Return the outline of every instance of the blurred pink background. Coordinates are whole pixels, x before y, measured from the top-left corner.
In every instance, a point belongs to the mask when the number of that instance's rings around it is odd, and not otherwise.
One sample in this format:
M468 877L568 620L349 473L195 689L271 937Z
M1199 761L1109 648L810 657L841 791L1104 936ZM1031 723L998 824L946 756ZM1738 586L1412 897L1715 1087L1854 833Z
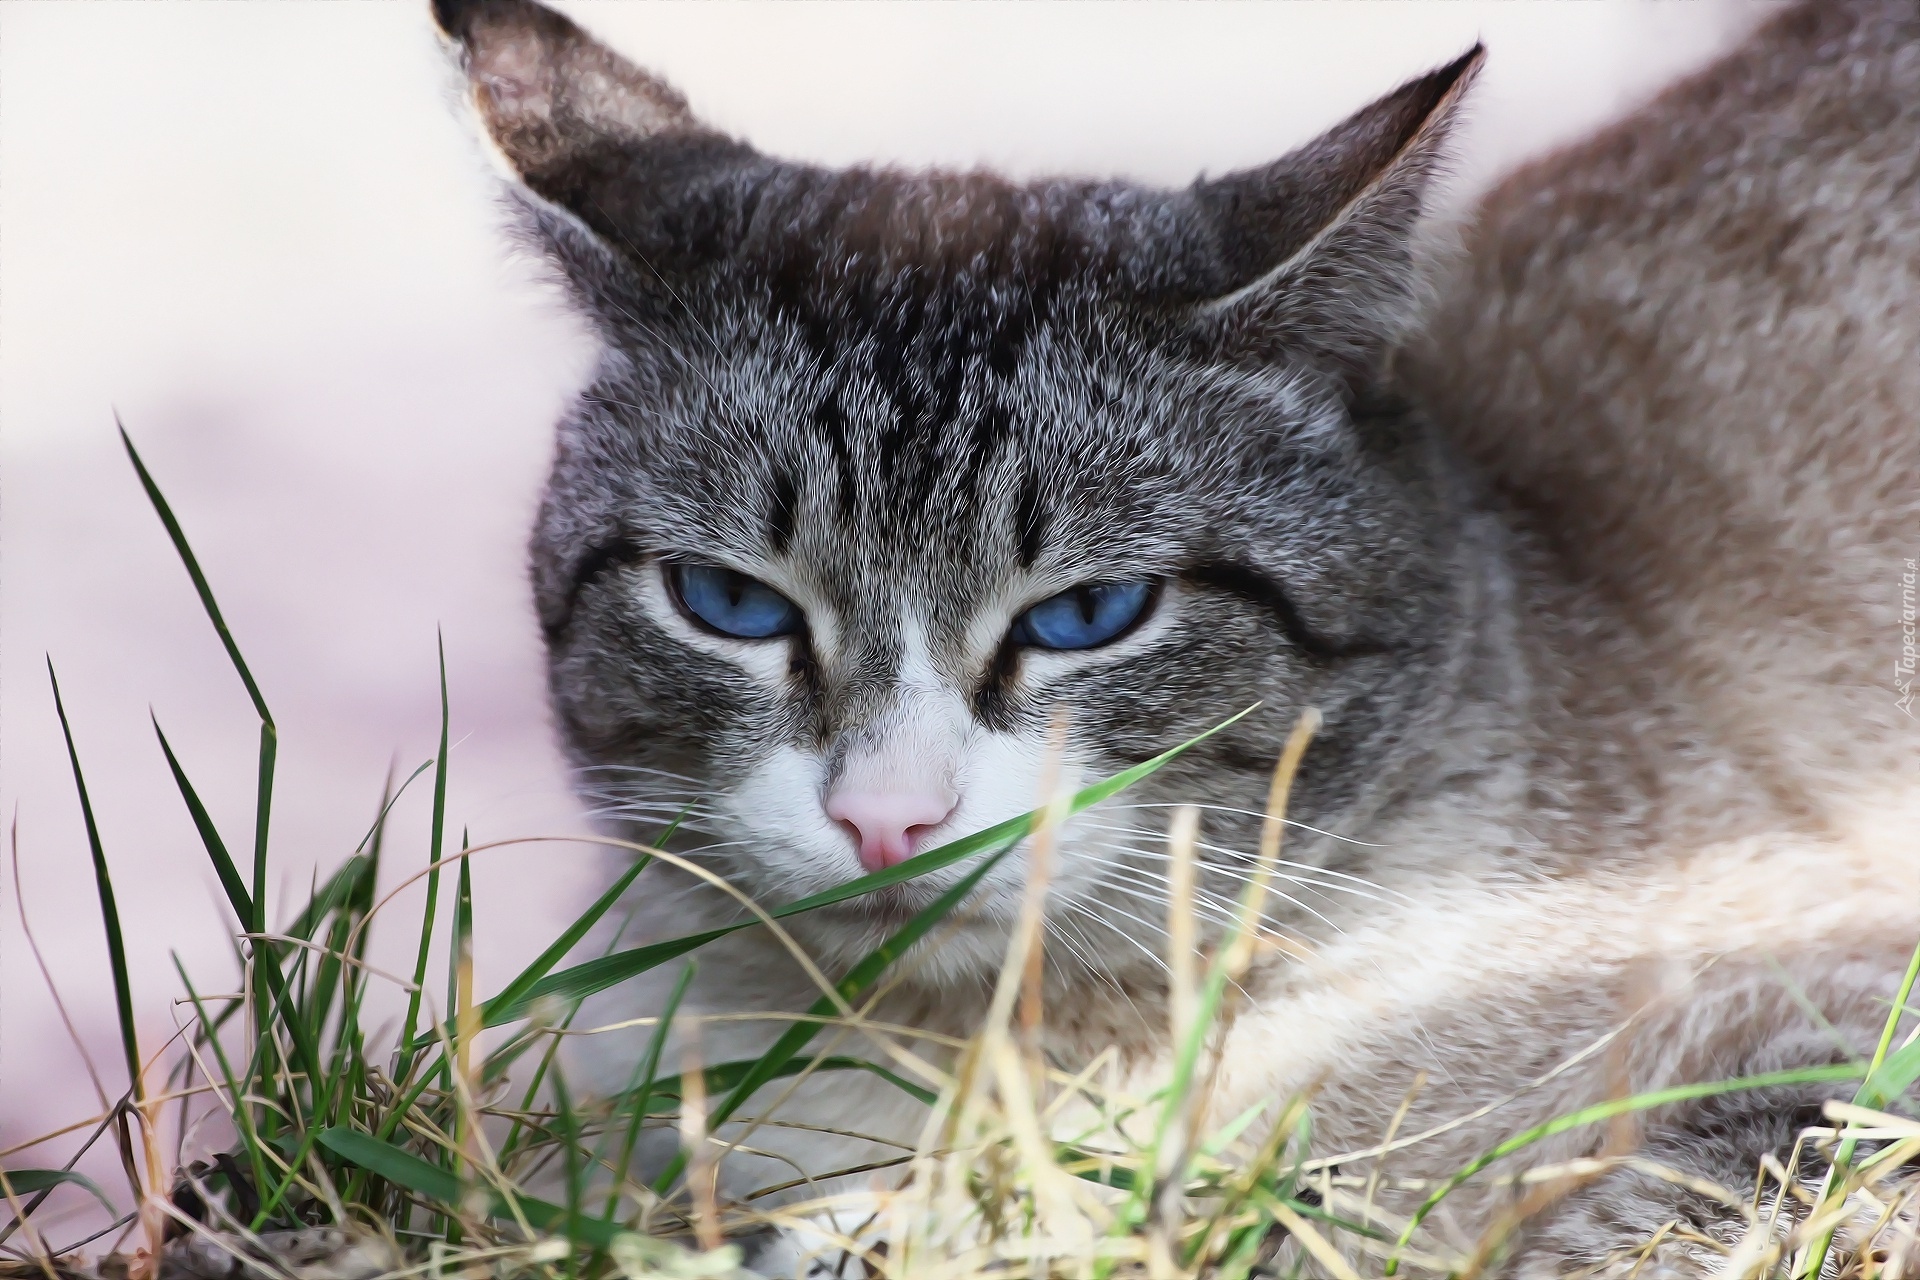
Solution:
M91 870L43 662L55 660L121 900L143 1042L154 1047L175 1028L173 950L205 990L232 989L227 913L146 718L155 712L237 852L250 844L255 720L118 445L116 407L190 535L281 728L274 822L281 919L367 829L390 759L405 772L431 755L437 730L434 628L444 627L453 709L451 824L479 840L580 831L544 713L538 647L522 580L523 542L558 412L592 355L579 326L501 236L490 163L474 139L423 3L0 4L0 817L18 820L21 875L34 932L111 1095L124 1088ZM1481 36L1492 50L1449 199L1454 209L1505 167L1622 112L1777 8L1764 0L1597 0L1581 3L1427 3L1004 5L569 3L559 7L686 91L698 112L773 152L832 163L865 160L1125 174L1170 183L1270 158ZM0 1150L99 1108L22 936L10 868L0 870ZM537 950L600 878L601 855L583 846L538 845L490 854L476 866L480 989L496 987ZM426 790L420 785L394 818L387 881L425 864ZM400 901L379 961L404 969L413 899ZM16 1167L63 1161L59 1142L0 1159Z

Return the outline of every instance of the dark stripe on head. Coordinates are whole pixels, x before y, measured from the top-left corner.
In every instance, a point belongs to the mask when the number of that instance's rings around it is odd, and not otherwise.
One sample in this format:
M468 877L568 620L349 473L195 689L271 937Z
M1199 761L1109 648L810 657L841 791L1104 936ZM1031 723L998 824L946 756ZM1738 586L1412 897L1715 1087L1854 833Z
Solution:
M774 478L767 517L769 544L776 553L784 554L788 549L795 530L798 511L798 492L793 471L782 468Z
M1014 528L1018 543L1018 564L1025 569L1030 569L1036 563L1044 539L1046 518L1040 506L1039 479L1029 467L1024 472L1016 503Z
M837 388L828 391L816 406L813 415L813 423L821 431L835 458L837 480L836 505L843 518L851 519L856 510L855 473L845 414L839 403Z
M1389 652L1390 645L1365 636L1344 640L1336 640L1320 634L1305 619L1280 585L1259 571L1243 565L1212 562L1189 569L1184 575L1191 583L1237 596L1267 610L1274 618L1287 639L1310 658L1322 663Z

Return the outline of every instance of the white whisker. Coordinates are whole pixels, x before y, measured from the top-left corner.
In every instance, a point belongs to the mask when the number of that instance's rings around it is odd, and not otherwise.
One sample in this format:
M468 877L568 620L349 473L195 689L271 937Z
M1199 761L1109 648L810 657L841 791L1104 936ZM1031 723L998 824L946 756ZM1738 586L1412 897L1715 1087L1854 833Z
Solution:
M1329 888L1382 900L1390 899L1409 901L1405 896L1366 878L1324 867L1285 859L1276 859L1274 874L1293 883ZM1081 830L1136 836L1150 842L1143 845L1126 845L1129 850L1161 860L1170 856L1164 848L1164 834L1143 828L1081 823ZM1254 863L1258 854L1201 841L1197 849L1244 863ZM1210 869L1233 871L1238 869L1208 864Z
M1161 971L1171 974L1166 959L1155 953L1127 932L1113 927L1112 923L1102 919L1078 902L1068 901L1063 904L1067 909L1083 916L1089 920L1128 942L1139 950Z
M1264 820L1268 816L1264 812L1230 806L1201 802L1131 802L1102 806L1108 810L1137 809L1167 809L1183 807L1183 803L1189 803L1200 810L1235 814ZM1363 841L1319 828L1294 819L1281 818L1284 825L1305 831L1347 844L1368 848L1388 848L1388 845Z

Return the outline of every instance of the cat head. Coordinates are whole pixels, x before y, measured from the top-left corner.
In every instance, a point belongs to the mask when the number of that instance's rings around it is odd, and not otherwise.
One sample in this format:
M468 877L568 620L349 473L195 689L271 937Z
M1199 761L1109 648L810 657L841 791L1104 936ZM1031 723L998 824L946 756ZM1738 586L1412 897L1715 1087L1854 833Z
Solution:
M1431 438L1382 388L1381 365L1417 313L1412 231L1479 49L1401 88L1277 163L1168 191L1117 181L1011 182L990 174L823 169L771 158L700 123L679 94L530 0L437 0L435 16L458 46L481 119L513 175L524 225L604 340L598 371L565 420L532 547L556 718L590 795L649 835L686 804L716 866L751 894L780 901L823 889L1035 807L1058 722L1066 767L1087 781L1166 749L1258 701L1261 707L1120 803L1210 802L1203 893L1232 893L1280 741L1306 705L1327 718L1296 792L1296 813L1321 826L1352 818L1390 786L1410 733L1445 700L1457 634L1453 509ZM1124 807L1090 812L1068 828L1055 870L1053 912L1109 968L1155 926L1163 811ZM956 868L796 921L814 944L842 957L861 953L963 872ZM932 966L947 975L994 963L1025 871L1014 857L983 885L973 922Z

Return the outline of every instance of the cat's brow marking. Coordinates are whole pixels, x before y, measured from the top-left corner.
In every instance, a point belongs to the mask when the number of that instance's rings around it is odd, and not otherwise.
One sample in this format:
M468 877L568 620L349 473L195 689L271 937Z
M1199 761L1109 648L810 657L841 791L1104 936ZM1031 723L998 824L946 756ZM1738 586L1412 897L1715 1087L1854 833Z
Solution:
M1289 641L1310 658L1325 663L1391 652L1392 645L1367 636L1341 641L1324 636L1308 623L1283 588L1265 575L1246 566L1227 562L1212 562L1189 568L1183 576L1197 585L1228 593L1263 607L1270 612Z
M542 630L548 640L553 641L564 635L572 623L580 597L587 587L610 570L644 559L646 552L628 536L620 535L591 547L576 565L571 576L561 615L551 623L543 625Z
M846 415L839 401L839 387L836 381L822 396L812 413L812 423L820 431L834 457L837 484L836 507L843 519L852 520L856 513L856 474L847 432Z
M787 552L794 534L798 515L798 485L793 470L782 467L774 478L767 516L767 532L769 545L777 553L783 554Z
M1018 563L1022 569L1031 569L1038 559L1046 530L1046 516L1040 505L1039 481L1032 467L1028 466L1024 470L1015 510L1015 529L1018 542Z

